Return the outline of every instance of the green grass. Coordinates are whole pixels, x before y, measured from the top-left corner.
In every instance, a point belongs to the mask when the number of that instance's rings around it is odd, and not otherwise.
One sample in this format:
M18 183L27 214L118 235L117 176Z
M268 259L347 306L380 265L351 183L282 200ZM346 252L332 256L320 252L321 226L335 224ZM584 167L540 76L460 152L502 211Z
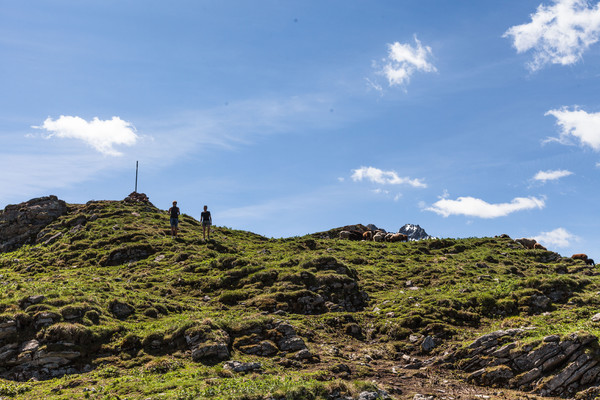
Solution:
M404 243L355 242L323 238L324 233L284 239L270 239L248 232L213 226L210 242L202 240L201 226L189 216L182 216L179 238L171 239L167 213L149 206L104 201L70 206L72 211L46 228L48 237L62 231L63 235L50 245L25 246L13 252L0 254L0 321L20 320L19 340L57 341L62 338L89 349L80 366L89 365L89 372L37 382L0 381L0 396L24 398L91 398L264 399L268 395L292 398L326 398L327 393L341 388L350 394L362 384L340 381L328 366L340 362L354 366L354 377L370 381L372 370L347 356L356 351L380 355L391 362L405 352L419 354L420 349L409 340L411 335L433 335L444 340L445 345L434 350L434 354L486 332L503 327L536 326L529 334L532 341L549 334L585 331L599 335L600 325L589 321L599 308L600 279L593 268L564 257L549 262L550 251L524 249L509 238L438 239ZM286 354L270 358L246 355L231 347L235 338L266 326L277 319L289 322L321 361L285 367ZM264 363L261 377L236 374L223 369L223 362L208 365L192 362L184 337L195 329L218 341L225 332L230 338L231 359ZM130 305L135 312L121 320L111 310L116 301ZM42 313L54 313L56 322L47 328L36 324ZM98 216L76 231L71 224L78 216ZM155 339L165 344L158 352L147 345ZM28 305L29 296L44 295L43 302ZM360 335L349 335L354 324L360 329ZM305 315L307 303L317 304ZM551 299L540 306L540 297ZM14 339L6 338L0 347Z

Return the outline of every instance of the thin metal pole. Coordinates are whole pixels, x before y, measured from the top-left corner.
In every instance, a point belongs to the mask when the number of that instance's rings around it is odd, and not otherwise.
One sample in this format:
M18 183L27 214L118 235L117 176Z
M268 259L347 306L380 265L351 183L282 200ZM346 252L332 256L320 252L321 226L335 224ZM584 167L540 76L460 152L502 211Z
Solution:
M135 191L133 192L137 193L137 189L138 175L138 161L136 161L136 170L135 187Z

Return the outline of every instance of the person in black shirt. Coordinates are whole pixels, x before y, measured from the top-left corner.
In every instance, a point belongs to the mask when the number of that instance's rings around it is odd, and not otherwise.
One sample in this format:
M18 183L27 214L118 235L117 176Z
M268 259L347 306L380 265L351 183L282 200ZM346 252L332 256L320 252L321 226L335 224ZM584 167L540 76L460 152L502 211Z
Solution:
M211 213L207 210L207 206L205 204L204 209L204 210L201 214L201 222L203 229L203 239L206 239L206 230L208 230L208 239L210 239L210 227L212 224Z
M171 231L172 237L173 237L177 236L178 226L178 219L180 214L180 210L177 206L177 201L173 201L173 206L169 209L170 219Z

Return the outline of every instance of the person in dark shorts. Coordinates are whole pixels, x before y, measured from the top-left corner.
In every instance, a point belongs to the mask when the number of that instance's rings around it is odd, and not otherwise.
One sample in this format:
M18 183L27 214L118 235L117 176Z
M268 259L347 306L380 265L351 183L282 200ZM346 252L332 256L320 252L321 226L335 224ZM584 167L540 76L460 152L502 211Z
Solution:
M169 210L170 218L171 232L171 236L173 237L177 236L178 226L180 211L178 207L177 206L177 201L173 201L173 205Z
M201 214L201 222L203 229L203 239L206 239L206 231L208 231L208 239L210 239L210 228L212 224L212 222L211 213L207 210L207 206L205 204L204 209L204 210Z

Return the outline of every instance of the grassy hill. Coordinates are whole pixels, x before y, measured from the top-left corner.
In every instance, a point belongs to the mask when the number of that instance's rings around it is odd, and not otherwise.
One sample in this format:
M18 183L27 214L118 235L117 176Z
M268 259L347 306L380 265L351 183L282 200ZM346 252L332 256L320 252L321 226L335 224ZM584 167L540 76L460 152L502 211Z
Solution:
M524 392L581 396L597 383L596 375L562 392L545 390L548 380L561 372L540 369L536 382L516 386L519 370L507 361L544 347L551 335L557 335L553 343L564 344L573 334L587 338L580 352L595 361L600 322L591 317L600 311L600 279L594 267L546 250L528 250L508 237L428 240L404 243L357 242L337 239L336 232L273 240L253 233L215 226L209 241L202 240L202 227L191 216L181 216L179 237L171 239L168 215L147 202L96 201L81 205L68 205L69 212L48 225L38 236L39 242L0 255L0 398L107 399L413 399L419 393L425 398L519 398ZM476 338L500 330L511 330L499 344L512 343L513 358L495 358L494 365L467 351ZM491 379L501 366L512 370L506 380ZM488 369L473 376L473 361ZM569 366L569 359L560 359L562 371Z

